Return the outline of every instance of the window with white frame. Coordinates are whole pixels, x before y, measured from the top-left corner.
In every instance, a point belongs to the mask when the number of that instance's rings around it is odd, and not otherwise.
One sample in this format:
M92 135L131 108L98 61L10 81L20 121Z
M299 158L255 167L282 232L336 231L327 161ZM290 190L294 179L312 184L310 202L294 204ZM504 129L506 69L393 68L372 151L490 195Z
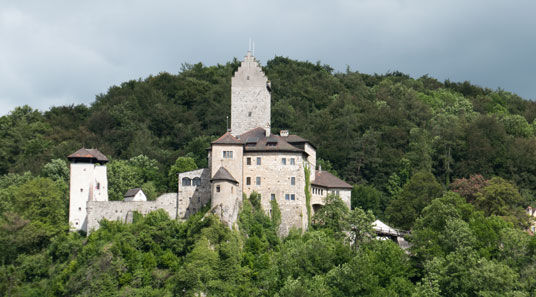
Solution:
M291 185L295 185L295 177L291 177Z
M282 165L286 165L286 158L282 158Z
M295 165L295 158L290 158L290 165Z
M261 165L261 157L257 157L256 159L256 163L257 165Z
M261 177L256 177L256 185L261 185Z
M232 159L233 157L233 151L223 151L223 158L228 158Z

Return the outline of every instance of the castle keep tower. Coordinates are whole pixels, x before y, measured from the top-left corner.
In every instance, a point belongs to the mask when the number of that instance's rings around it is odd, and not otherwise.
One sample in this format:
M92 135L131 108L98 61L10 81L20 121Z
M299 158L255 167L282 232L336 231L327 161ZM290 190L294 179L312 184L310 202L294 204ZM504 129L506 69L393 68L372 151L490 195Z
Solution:
M271 105L270 86L268 81L259 64L251 54L249 50L244 60L232 78L231 95L231 132L233 136L238 136L252 129L259 127L266 128L269 132L269 127L271 123L270 115L271 111Z
M107 173L106 164L108 160L101 152L96 149L87 149L83 148L68 156L68 160L71 162L70 169L70 192L69 215L69 223L72 231L77 231L82 230L87 232L87 201L108 201L107 182Z

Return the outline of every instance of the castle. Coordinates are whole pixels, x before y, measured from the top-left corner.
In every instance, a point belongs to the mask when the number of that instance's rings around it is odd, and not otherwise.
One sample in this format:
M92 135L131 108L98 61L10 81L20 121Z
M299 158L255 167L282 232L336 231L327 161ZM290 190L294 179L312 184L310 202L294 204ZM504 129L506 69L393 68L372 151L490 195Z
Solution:
M106 174L106 157L97 150L82 149L67 157L71 162L70 203L69 222L73 230L91 231L98 228L100 219L131 221L132 213L136 211L143 213L162 208L174 219L186 219L209 203L211 211L230 227L236 223L243 196L255 192L259 194L262 208L271 215L271 201L275 200L279 206L281 213L280 235L285 235L293 228L305 230L308 226L308 203L312 213L324 204L325 197L331 193L339 195L350 208L351 186L327 171L316 170L316 147L309 141L297 135L292 135L286 130L281 130L279 135L272 134L270 129L271 85L255 58L249 52L232 78L231 95L231 129L213 142L208 150L208 167L178 174L178 193L169 193L158 197L156 201L146 201L142 198L125 201L108 201ZM305 190L310 192L310 201L307 201ZM136 195L137 191L132 191L130 195Z

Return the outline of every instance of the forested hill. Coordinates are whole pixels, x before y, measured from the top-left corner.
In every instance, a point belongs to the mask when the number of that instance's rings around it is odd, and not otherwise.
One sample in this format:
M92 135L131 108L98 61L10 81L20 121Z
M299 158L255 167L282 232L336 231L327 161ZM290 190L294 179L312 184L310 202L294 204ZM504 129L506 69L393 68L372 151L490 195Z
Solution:
M318 157L325 160L324 168L330 168L350 183L372 185L385 193L393 183L404 184L404 176L420 170L431 171L444 187L457 178L480 174L487 178L499 176L515 183L519 188L532 193L536 186L535 124L536 104L509 92L486 89L467 83L440 82L427 76L415 79L399 72L376 76L356 72L336 73L329 66L277 57L265 64L264 71L272 83L272 130L287 129L312 141L318 148ZM165 73L111 87L107 93L99 95L89 108L84 105L54 107L42 113L26 106L17 108L1 118L0 174L26 172L39 173L42 166L52 159L63 158L83 146L97 148L114 159L129 159L143 154L156 161L160 171L166 173L178 156L193 156L198 167L206 165L206 148L212 137L223 135L226 128L226 116L230 114L230 80L239 63L236 59L229 64L208 67L201 64L184 65L177 75ZM163 192L168 182L156 181L158 190Z
M184 65L177 75L165 73L112 87L89 106L60 106L41 113L25 105L0 118L0 296L431 296L536 296L536 237L528 235L529 221L524 209L535 202L536 189L536 104L503 90L494 91L466 83L441 82L427 76L415 79L399 72L373 76L356 72L336 73L329 66L277 57L267 62L264 70L272 85L272 131L286 129L312 141L318 148L319 165L353 184L351 211L335 196L328 196L326 205L313 216L310 230L294 231L285 239L278 238L278 202L272 202L272 217L266 216L255 193L244 199L236 230L229 230L205 209L185 222L172 220L160 210L143 217L136 214L132 224L105 221L88 237L67 230L69 169L65 157L83 146L97 148L108 156L109 199L118 201L129 188L141 186L151 200L159 193L177 191L176 173L206 166L206 150L211 140L226 132L226 118L230 113L231 77L240 64L237 60L220 66ZM374 240L370 227L375 216L394 226L411 231L409 252L403 251L390 240Z

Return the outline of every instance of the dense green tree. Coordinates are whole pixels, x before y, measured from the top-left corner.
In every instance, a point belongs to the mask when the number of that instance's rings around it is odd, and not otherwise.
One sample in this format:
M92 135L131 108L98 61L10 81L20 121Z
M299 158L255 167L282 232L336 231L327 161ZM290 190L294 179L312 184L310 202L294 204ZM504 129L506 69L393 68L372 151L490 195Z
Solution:
M370 185L356 185L352 188L351 197L351 203L352 209L357 208L361 208L364 210L371 210L377 217L382 217L385 209L387 207L388 199L385 194L377 189Z
M348 231L350 226L348 221L349 211L347 206L340 197L334 194L328 194L325 200L325 204L315 212L312 220L314 228L321 229L326 229L331 231L340 236L344 236L344 231Z
M180 173L189 171L194 170L198 168L196 164L194 159L190 157L179 157L171 167L168 174L169 185L170 189L175 189L176 192L177 188L178 185L177 182L178 179L177 176Z
M408 230L412 227L414 222L421 212L434 198L439 198L442 194L442 188L431 173L425 172L418 172L413 175L407 184L403 188L398 198L392 201L386 210L386 214L390 222L399 227Z
M70 173L68 163L63 159L54 159L44 165L42 171L42 175L55 181L62 181L65 183L69 183Z

